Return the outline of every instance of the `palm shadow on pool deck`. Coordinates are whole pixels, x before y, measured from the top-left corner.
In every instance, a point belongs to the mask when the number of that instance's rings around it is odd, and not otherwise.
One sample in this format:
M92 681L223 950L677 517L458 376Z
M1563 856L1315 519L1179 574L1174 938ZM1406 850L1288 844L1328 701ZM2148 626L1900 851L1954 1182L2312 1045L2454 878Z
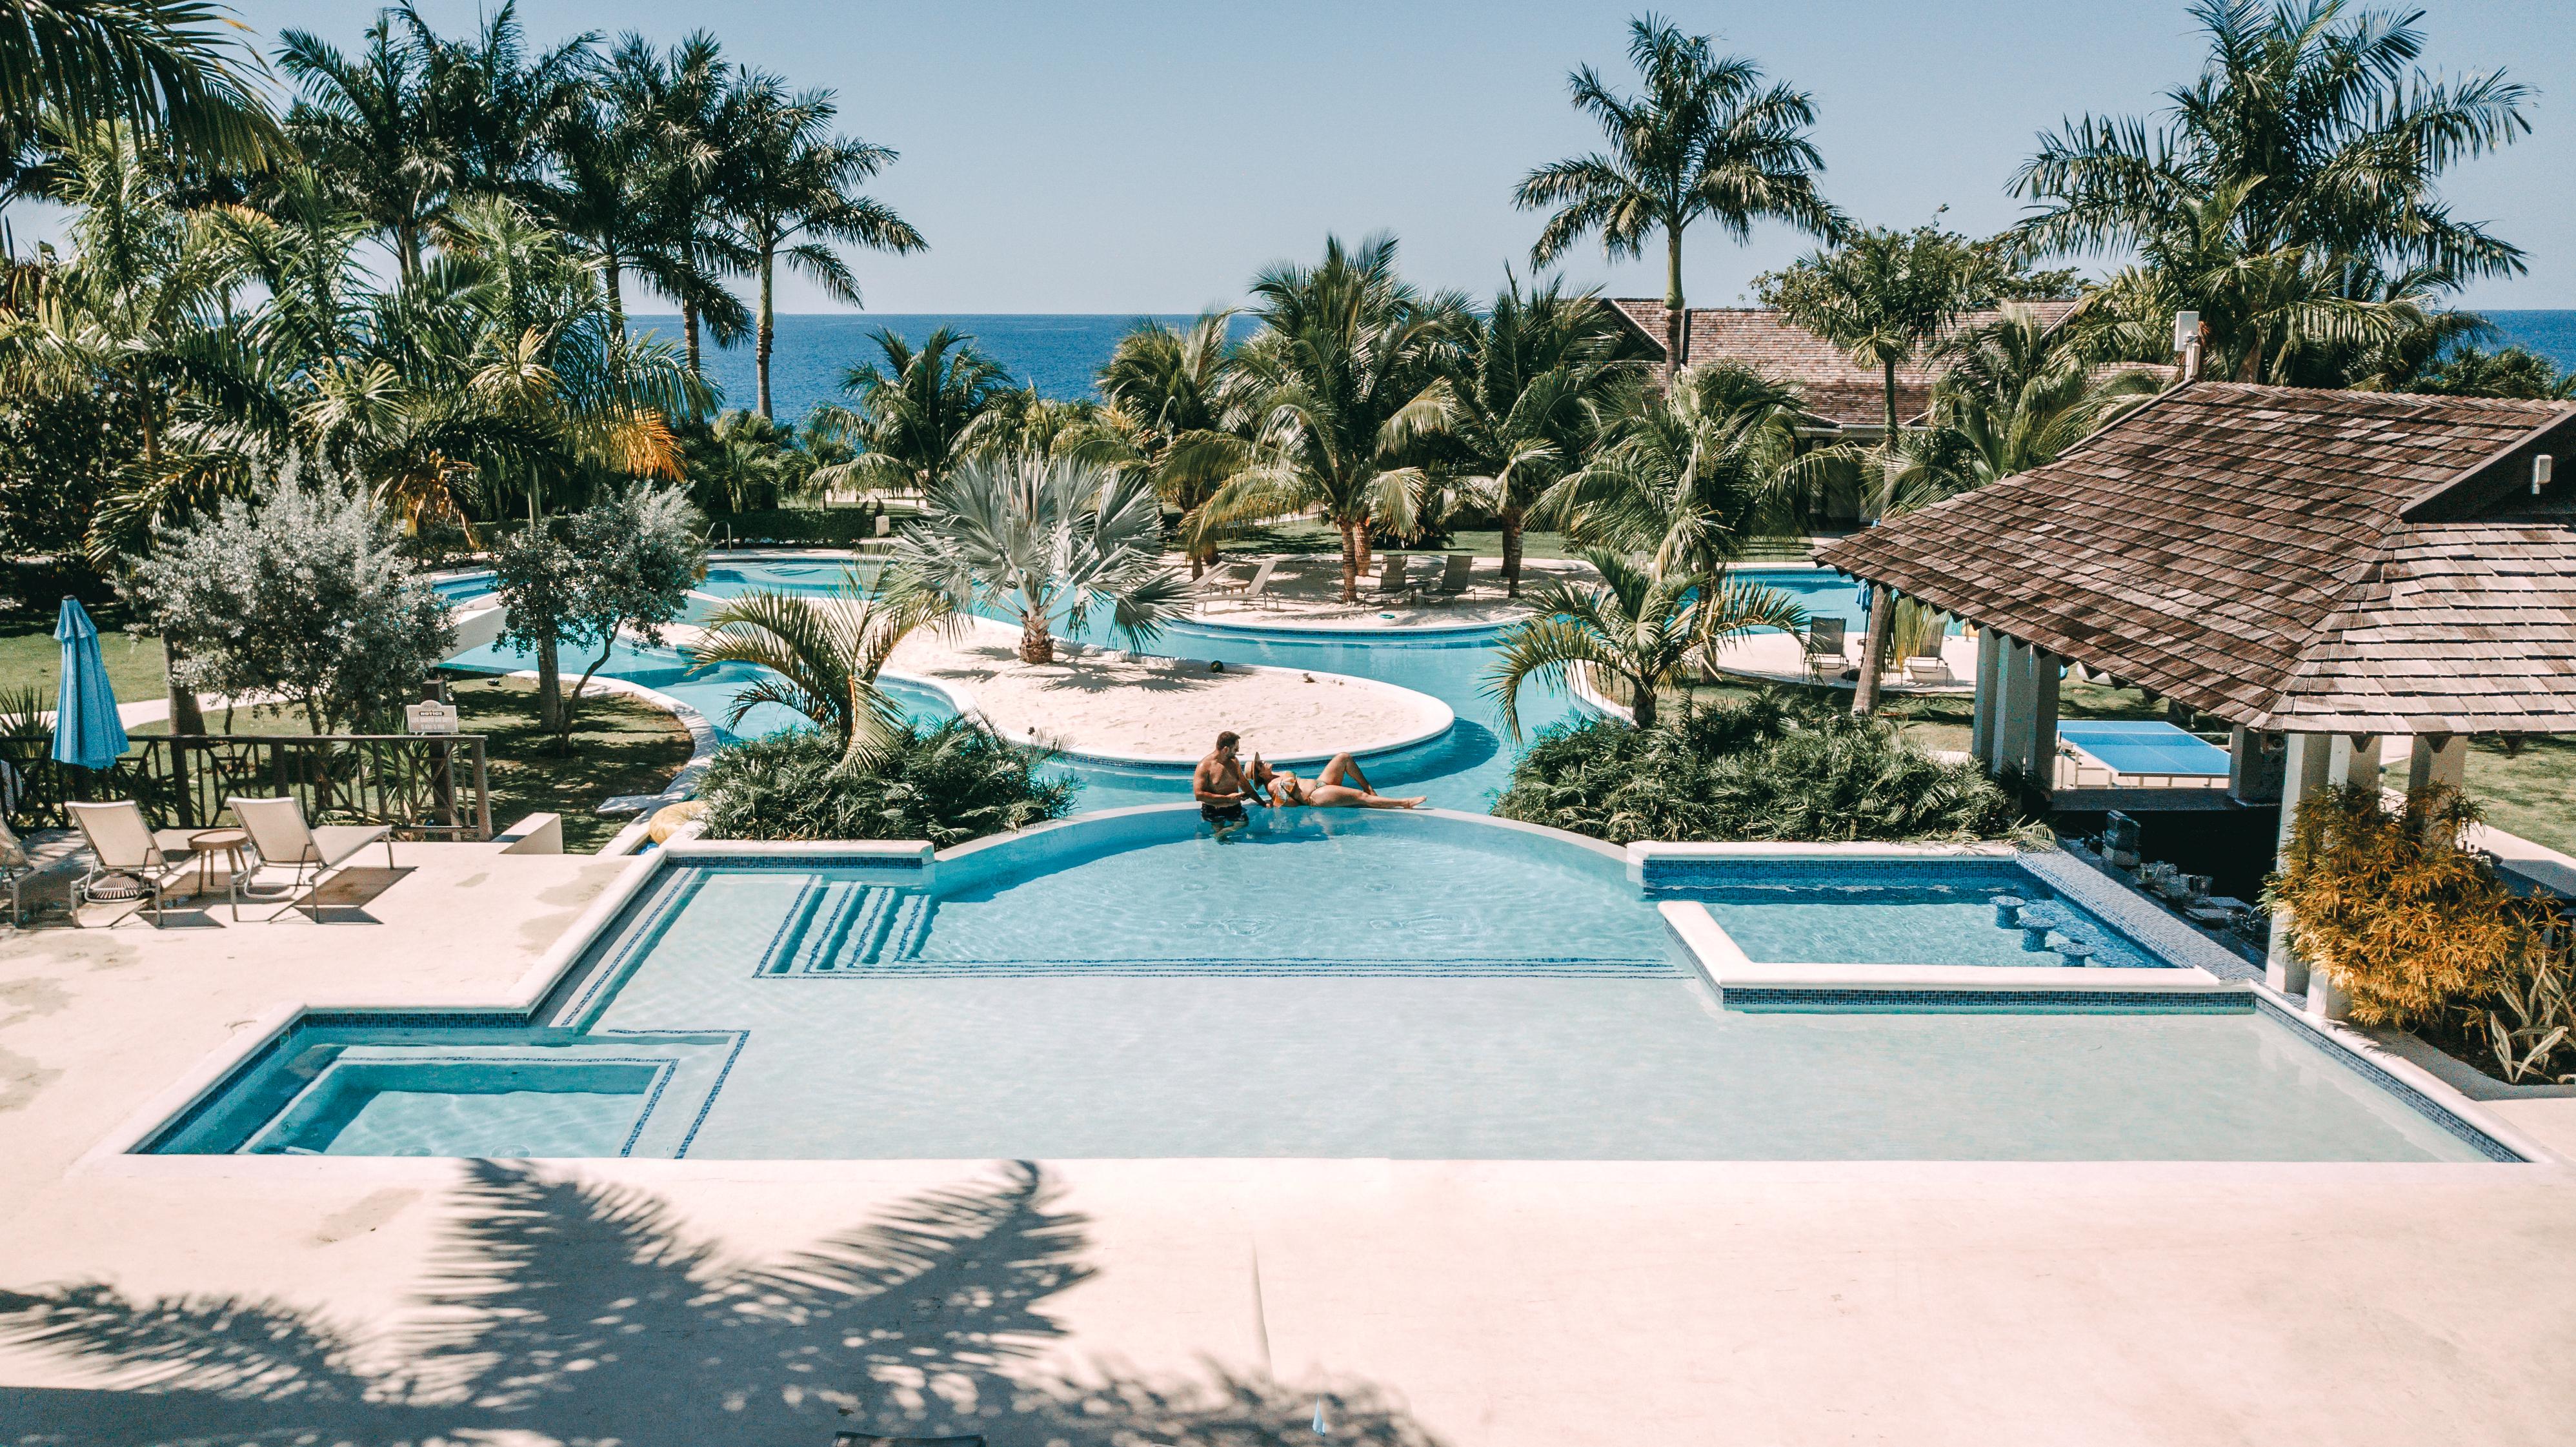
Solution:
M1149 1381L1111 1375L1077 1384L1042 1373L1033 1360L1063 1337L1041 1303L1091 1276L1083 1217L1056 1208L1043 1173L1025 1164L1006 1168L998 1180L926 1194L781 1260L742 1263L683 1235L659 1198L630 1188L550 1178L519 1164L471 1161L420 1301L443 1326L402 1336L394 1368L359 1366L386 1358L363 1335L283 1300L216 1296L132 1300L97 1282L0 1293L0 1344L68 1358L85 1373L149 1384L118 1388L0 1388L0 1442L22 1447L276 1447L289 1442L398 1447L516 1432L561 1442L616 1442L641 1447L824 1447L838 1431L898 1436L982 1436L995 1447L1108 1447L1119 1442L1262 1444L1312 1441L1317 1394L1212 1370L1192 1380ZM1324 1394L1335 1441L1426 1447L1432 1439L1368 1388Z

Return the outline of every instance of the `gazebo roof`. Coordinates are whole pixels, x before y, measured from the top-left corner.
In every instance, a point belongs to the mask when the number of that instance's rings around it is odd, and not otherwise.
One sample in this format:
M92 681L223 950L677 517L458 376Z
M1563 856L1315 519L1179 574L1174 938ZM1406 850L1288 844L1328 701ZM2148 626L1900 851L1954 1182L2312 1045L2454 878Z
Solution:
M2290 731L2411 734L2576 731L2576 477L2563 473L2540 497L2531 495L2532 457L2576 453L2576 404L2281 388L2202 382L2168 392L2048 465L1820 547L1819 560L2243 726Z

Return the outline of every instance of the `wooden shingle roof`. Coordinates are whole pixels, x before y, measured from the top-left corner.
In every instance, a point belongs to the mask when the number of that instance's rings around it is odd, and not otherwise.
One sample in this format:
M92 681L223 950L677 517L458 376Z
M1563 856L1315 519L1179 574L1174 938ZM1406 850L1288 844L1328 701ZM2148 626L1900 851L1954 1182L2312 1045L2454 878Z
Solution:
M1821 547L1819 560L2241 725L2315 732L2479 733L2576 731L2576 456L2576 405L2201 383L2171 391L2048 465ZM2547 452L2566 464L2543 497L2530 495L2531 457Z
M1840 426L1878 428L1884 421L1884 381L1879 370L1858 365L1823 339L1786 321L1777 310L1692 308L1687 310L1686 361L1694 365L1722 361L1749 367L1771 377L1800 384L1809 413ZM1667 309L1661 299L1612 299L1612 304L1640 332L1658 361L1665 353ZM1925 359L1897 371L1899 418L1918 418L1928 407L1937 370ZM2074 302L2025 303L2045 323L2052 326L2074 308ZM2002 312L1985 310L1962 317L1961 327L1991 324Z

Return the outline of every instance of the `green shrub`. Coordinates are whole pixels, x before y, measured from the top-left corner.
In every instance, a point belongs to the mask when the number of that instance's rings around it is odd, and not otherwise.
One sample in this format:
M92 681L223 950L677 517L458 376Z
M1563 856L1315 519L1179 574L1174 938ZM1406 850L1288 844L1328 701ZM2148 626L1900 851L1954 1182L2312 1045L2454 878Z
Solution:
M1052 755L1008 743L973 722L951 720L927 731L908 726L885 746L875 763L843 771L837 742L803 729L729 747L712 762L702 787L708 838L772 840L922 839L941 847L1062 817L1069 812L1077 785L1068 780L1043 780L1036 775Z
M716 515L711 521L718 526L717 540L724 543L728 531L732 544L772 543L806 543L851 546L875 538L875 521L885 510L880 504L869 502L856 505L809 508L763 509Z
M2027 839L2040 835L2004 790L1972 764L1942 762L1905 741L1888 718L1865 718L1767 693L1740 705L1709 710L1641 731L1607 719L1560 727L1542 734L1520 762L1494 813L1624 843L1634 841L1892 842Z

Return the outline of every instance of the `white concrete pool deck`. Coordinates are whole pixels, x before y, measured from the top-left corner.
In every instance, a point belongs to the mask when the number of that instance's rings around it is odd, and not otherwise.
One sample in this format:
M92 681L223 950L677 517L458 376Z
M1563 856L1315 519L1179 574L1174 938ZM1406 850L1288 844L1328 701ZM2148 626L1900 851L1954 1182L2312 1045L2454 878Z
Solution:
M516 1171L428 1161L79 1159L253 1020L291 1002L426 1004L502 999L625 862L498 853L495 845L410 845L362 921L0 934L0 1293L102 1281L123 1295L90 1317L149 1363L196 1351L198 1377L86 1360L1 1335L0 1442L250 1441L253 1425L305 1424L313 1441L821 1445L836 1427L984 1430L999 1444L1171 1440L1177 1407L1141 1392L1206 1390L1218 1369L1248 1380L1265 1439L1306 1441L1314 1390L1332 1390L1333 1440L1489 1444L1642 1443L2563 1443L2576 1416L2576 1385L2561 1368L2576 1343L2576 1181L2563 1166L1092 1161L1039 1164L1044 1201L1014 1201L992 1162L600 1161ZM518 1311L486 1343L513 1375L447 1351L436 1360L470 1378L397 1386L407 1328L456 1325L466 1277L515 1250L531 1264L488 1304ZM986 1332L1016 1336L1032 1355L1014 1379L1060 1369L1105 1387L1073 1427L1023 1400L994 1420L960 1415L1006 1396ZM751 1272L951 1187L948 1234L842 1242L777 1274ZM2514 1098L2488 1107L2552 1149L2576 1151L2576 1099ZM896 1254L911 1262L882 1298L830 1262ZM270 1305L204 1337L227 1295ZM468 1215L487 1223L479 1247L451 1234ZM158 1375L163 1397L116 1390ZM674 1236L707 1254L661 1256Z

